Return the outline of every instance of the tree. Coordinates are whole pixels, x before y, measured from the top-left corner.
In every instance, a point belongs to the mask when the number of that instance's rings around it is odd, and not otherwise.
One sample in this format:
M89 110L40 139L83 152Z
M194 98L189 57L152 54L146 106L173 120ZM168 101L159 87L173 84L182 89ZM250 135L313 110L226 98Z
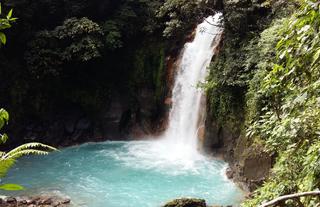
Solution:
M30 72L39 78L48 75L58 76L59 74L63 73L63 66L68 63L82 63L87 62L96 58L101 57L101 50L103 46L103 32L98 24L85 17L81 18L70 18L65 20L61 26L57 26L55 29L50 31L46 30L40 31L36 36L29 44L29 49L26 53L25 56Z
M219 10L218 2L210 0L166 0L163 4L158 11L158 17L163 19L165 22L165 29L163 35L167 37L176 36L176 33L185 33L185 31L193 27L195 22L198 22L203 19L204 16L207 16L207 14L214 14L216 11L211 8L218 8Z

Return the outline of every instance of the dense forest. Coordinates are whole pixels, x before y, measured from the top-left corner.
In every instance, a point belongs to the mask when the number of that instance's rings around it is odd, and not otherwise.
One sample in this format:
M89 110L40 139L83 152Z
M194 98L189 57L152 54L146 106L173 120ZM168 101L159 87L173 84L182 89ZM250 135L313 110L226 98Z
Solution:
M6 31L8 42L1 51L1 84L1 103L7 110L12 112L11 126L15 126L12 133L16 133L24 138L41 137L56 145L70 145L68 139L72 139L71 143L88 141L94 137L98 140L102 137L109 136L123 138L134 132L138 134L148 134L159 128L157 124L165 109L162 103L168 92L166 81L166 72L167 58L171 55L175 57L185 41L186 37L198 22L202 21L203 15L211 13L208 3L202 3L183 1L73 1L52 0L39 2L27 1L12 1L4 2L3 9L14 8L14 16L18 18L11 29ZM213 1L210 5L218 4Z
M120 140L134 140L161 134L167 127L174 81L184 44L193 40L196 27L208 16L221 12L224 19L216 26L223 29L222 36L208 69L207 79L196 86L206 94L205 131L201 145L207 153L222 157L230 164L226 174L248 194L240 206L254 207L285 195L307 192L311 195L276 201L268 206L320 206L320 164L320 2L316 0L108 0L101 1L92 0L3 0L0 11L4 22L0 21L0 107L5 109L0 110L0 127L11 137L5 144L4 150L29 142L37 141L57 147L71 146L93 141ZM199 203L194 205L178 201L165 205L172 207L203 207ZM34 147L51 151L56 149L40 143ZM7 139L6 134L0 136L2 145ZM34 154L47 154L46 150ZM5 26L5 22L10 23L10 28ZM6 172L0 172L2 178Z

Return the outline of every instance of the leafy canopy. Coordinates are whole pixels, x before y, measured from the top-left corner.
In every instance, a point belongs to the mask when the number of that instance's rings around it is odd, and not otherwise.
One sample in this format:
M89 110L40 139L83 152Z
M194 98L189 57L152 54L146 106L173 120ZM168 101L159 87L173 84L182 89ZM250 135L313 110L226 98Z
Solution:
M201 18L206 15L206 10L210 9L210 14L215 12L209 8L216 1L208 0L166 0L161 6L158 11L157 16L160 18L164 19L165 24L165 28L163 34L164 36L169 37L174 36L178 33L185 33L186 29L190 29L193 25L192 23L197 22Z
M45 30L39 32L33 40L29 44L29 49L26 53L25 56L30 72L39 78L43 76L52 75L56 76L63 72L63 66L68 63L83 63L99 57L101 56L101 50L103 46L102 35L103 37L103 32L99 25L91 20L85 17L79 19L74 17L65 20L61 26L57 26L54 30L49 31Z

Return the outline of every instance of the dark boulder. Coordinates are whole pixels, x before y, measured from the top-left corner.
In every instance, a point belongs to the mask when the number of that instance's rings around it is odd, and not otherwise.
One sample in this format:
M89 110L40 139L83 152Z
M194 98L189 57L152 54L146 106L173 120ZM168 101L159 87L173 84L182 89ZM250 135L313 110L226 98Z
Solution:
M176 199L170 202L169 202L162 207L206 207L206 203L205 200L201 199L189 198L182 198L180 199Z

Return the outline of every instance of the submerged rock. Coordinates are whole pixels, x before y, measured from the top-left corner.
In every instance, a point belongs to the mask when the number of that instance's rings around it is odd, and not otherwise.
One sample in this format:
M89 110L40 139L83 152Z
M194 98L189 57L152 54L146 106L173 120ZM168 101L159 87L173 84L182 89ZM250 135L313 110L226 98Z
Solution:
M233 179L234 175L234 172L229 166L226 170L226 175L228 179Z
M205 200L201 199L189 198L182 198L180 199L176 199L170 202L169 202L162 207L206 207L206 203Z
M66 207L71 203L70 199L64 198L60 198L55 196L49 197L51 196L37 196L35 197L8 197L0 198L0 207L49 207Z

